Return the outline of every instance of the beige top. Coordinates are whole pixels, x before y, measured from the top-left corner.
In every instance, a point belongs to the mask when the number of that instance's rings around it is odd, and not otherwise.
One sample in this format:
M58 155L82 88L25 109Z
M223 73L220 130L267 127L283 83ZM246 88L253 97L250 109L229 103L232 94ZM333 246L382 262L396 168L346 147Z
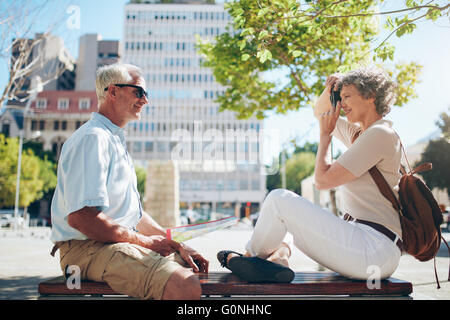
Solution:
M399 215L392 206L391 202L382 195L368 171L372 167L376 165L398 198L398 183L401 176L399 172L401 157L401 145L398 137L392 128L392 122L384 119L375 122L357 138L353 145L351 139L354 133L359 130L359 126L339 117L333 135L344 143L349 149L335 160L358 178L339 187L342 199L341 208L342 212L348 213L355 218L375 222L384 226L402 237Z

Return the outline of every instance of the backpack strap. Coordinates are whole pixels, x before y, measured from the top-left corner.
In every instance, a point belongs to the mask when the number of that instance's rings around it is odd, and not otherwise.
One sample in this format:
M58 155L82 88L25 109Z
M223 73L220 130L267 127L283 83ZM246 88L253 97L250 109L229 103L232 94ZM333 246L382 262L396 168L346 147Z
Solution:
M391 202L393 207L400 215L401 216L403 216L402 211L402 206L389 185L380 171L375 167L377 166L373 166L369 171L369 172L372 177L378 188L385 198Z
M391 202L394 209L402 216L403 216L401 209L401 205L394 193L382 174L374 165L369 171L369 172L372 177L378 188L385 198ZM352 143L358 138L361 133L361 130L357 130L351 139ZM402 171L405 169L401 167ZM403 145L402 147L404 152ZM406 153L405 156L406 158Z

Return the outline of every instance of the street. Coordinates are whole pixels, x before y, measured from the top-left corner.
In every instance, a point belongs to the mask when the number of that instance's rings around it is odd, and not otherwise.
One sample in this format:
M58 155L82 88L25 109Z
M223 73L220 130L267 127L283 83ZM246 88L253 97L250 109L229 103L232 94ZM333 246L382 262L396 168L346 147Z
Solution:
M49 239L51 229L39 227L16 232L4 228L0 229L0 300L11 299L29 300L38 298L37 286L43 280L62 275L59 265L59 251L53 258L50 254L52 244ZM392 277L412 282L413 288L412 298L416 300L450 300L450 285L447 279L450 261L446 245L441 245L436 262L441 289L437 290L433 266L433 260L426 262L421 262L408 255L401 256L400 265ZM252 227L243 223L239 223L235 226L224 230L220 230L186 241L188 245L202 253L210 262L210 271L224 271L216 257L217 252L225 249L243 252L246 243L250 237L252 231ZM298 250L294 247L290 261L290 267L295 271L319 271L319 265ZM445 239L450 240L450 233L443 233Z

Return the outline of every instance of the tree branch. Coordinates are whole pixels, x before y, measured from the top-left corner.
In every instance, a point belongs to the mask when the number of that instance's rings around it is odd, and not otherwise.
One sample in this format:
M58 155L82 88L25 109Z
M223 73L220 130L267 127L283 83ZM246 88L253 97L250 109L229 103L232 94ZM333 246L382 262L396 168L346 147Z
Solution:
M442 7L430 5L417 6L409 8L383 12L361 13L352 14L346 15L323 15L320 17L327 18L340 18L359 17L363 16L364 17L380 15L384 15L404 12L423 9L427 8L436 10L443 11L450 8L450 3ZM307 17L311 19L308 20L317 18L326 8L324 8L313 15L303 14L305 15L296 15L298 16L280 18L280 20L284 20L291 19ZM337 4L344 1L338 1L332 4ZM300 22L307 21L305 20Z

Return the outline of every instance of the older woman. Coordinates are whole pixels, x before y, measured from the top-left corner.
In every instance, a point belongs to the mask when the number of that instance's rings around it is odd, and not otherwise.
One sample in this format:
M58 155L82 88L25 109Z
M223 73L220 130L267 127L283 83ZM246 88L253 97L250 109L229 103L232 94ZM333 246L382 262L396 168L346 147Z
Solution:
M264 280L282 282L292 281L293 272L285 267L266 260L282 261L290 255L290 251L283 241L287 231L293 235L294 244L305 254L320 264L342 275L357 279L388 278L397 268L402 252L402 233L398 214L380 192L368 171L375 164L394 190L400 178L399 172L401 155L400 143L390 121L383 119L395 101L395 84L382 70L371 68L352 71L342 76L330 76L326 82L326 87L316 104L314 112L320 124L320 141L316 157L315 180L317 189L328 189L340 186L341 209L346 215L343 219L290 191L280 189L270 192L263 204L260 215L252 236L246 247L247 251L245 257L230 251L219 252L218 257L224 265L243 277L255 281ZM335 162L331 162L330 147L332 135L342 141L348 148ZM340 100L334 108L330 102L332 90L340 91ZM345 118L339 116L342 110Z

